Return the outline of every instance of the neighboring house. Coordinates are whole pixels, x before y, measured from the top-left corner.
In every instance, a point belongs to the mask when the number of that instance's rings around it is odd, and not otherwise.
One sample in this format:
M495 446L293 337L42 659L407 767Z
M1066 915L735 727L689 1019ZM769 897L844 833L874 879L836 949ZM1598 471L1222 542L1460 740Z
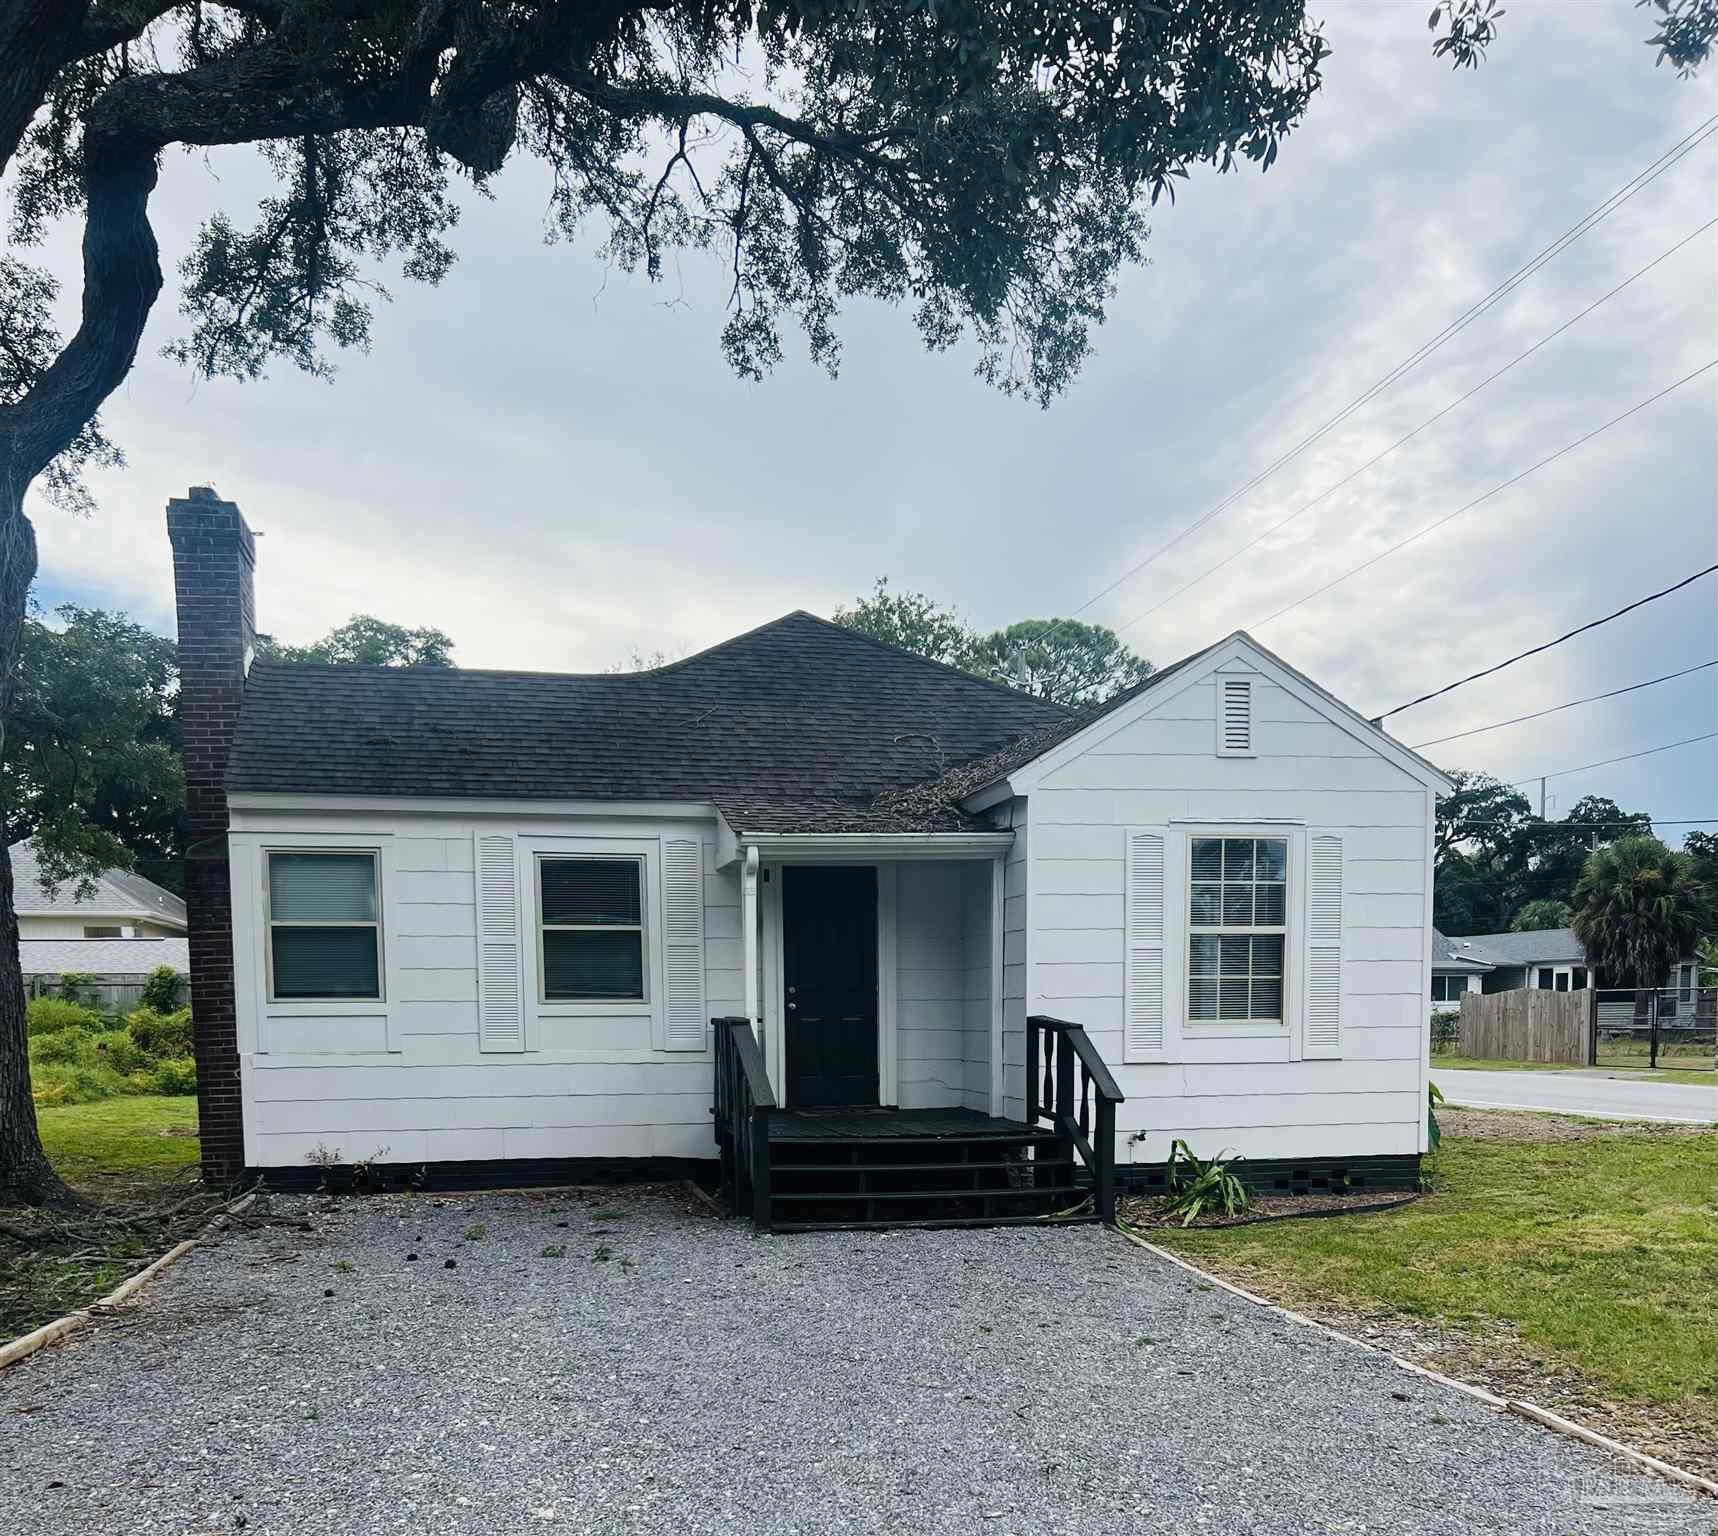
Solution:
M1204 1155L1243 1154L1253 1171L1412 1184L1424 1146L1434 797L1452 787L1442 773L1240 632L1164 670L1099 710L1076 714L796 612L675 664L626 676L252 664L254 541L236 507L199 488L167 509L175 560L191 845L187 876L205 1166L214 1174L360 1160L522 1176L547 1160L715 1158L712 1107L718 1051L768 1077L768 1135L857 1156L881 1135L1023 1137L1028 1068L1054 1016L1081 1024L1122 1092L1110 1138L1124 1175L1148 1179L1182 1137Z
M107 869L94 878L93 889L81 894L77 880L65 880L51 886L44 881L33 840L25 840L9 848L20 939L101 940L183 937L188 929L184 900L151 881L130 871Z
M1603 981L1592 976L1582 943L1572 928L1559 928L1505 933L1447 937L1434 930L1432 1001L1439 1001L1439 974L1443 974L1458 1003L1460 990L1453 985L1459 968L1472 968L1471 990L1493 993L1525 988L1552 991L1582 991ZM1681 1001L1691 1001L1698 982L1698 960L1691 955L1662 979L1659 988L1676 993Z
M1434 1009L1459 1007L1461 997L1468 991L1481 992L1483 978L1494 969L1490 963L1472 954L1459 953L1454 942L1434 928L1432 934L1430 1000Z

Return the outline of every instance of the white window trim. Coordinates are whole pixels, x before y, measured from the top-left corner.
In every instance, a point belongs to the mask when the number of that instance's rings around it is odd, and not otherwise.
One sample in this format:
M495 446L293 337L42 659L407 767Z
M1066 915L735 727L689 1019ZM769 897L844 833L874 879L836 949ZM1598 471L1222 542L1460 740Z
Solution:
M665 920L659 838L587 837L520 837L521 860L530 860L522 911L529 915L535 977L529 997L532 1018L656 1018L664 991L660 962ZM593 1000L550 1000L544 997L540 868L543 859L566 858L636 859L642 866L641 906L645 999ZM538 1044L533 1025L528 1030L528 1049L536 1049Z
M331 1009L372 1015L389 1000L383 859L381 847L375 845L305 844L281 844L270 841L260 848L261 916L265 1000L270 1007L302 1009L320 1013ZM272 938L275 927L356 928L373 927L376 940L377 992L372 996L278 996L275 991ZM275 854L321 853L352 857L369 856L375 876L376 918L368 923L354 921L341 923L275 920L272 910L271 860Z
M1184 1040L1245 1039L1287 1039L1290 1060L1300 1059L1306 932L1304 907L1306 834L1304 825L1266 822L1175 822L1171 827L1166 873L1166 939L1174 942L1173 960L1166 956L1166 974L1175 978L1174 996L1164 998ZM1288 842L1282 1020L1274 1022L1227 1020L1192 1020L1188 1014L1191 862L1191 843L1198 838L1276 838Z
M559 1007L566 1004L603 1007L644 1005L647 1010L652 999L650 917L648 902L648 870L644 853L560 852L537 851L533 853L532 872L534 895L537 1000L540 1007ZM642 997L610 999L551 999L547 994L545 936L549 932L639 933ZM543 918L542 875L544 863L591 862L632 863L638 868L639 923L635 924L550 924Z

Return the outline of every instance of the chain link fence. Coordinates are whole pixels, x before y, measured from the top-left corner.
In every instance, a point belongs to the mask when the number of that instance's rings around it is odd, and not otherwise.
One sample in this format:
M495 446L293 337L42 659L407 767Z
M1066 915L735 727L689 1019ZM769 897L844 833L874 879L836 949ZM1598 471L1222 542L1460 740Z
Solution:
M1590 1061L1595 1066L1658 1068L1714 1069L1718 1059L1718 987L1689 986L1652 989L1599 989L1594 1006Z

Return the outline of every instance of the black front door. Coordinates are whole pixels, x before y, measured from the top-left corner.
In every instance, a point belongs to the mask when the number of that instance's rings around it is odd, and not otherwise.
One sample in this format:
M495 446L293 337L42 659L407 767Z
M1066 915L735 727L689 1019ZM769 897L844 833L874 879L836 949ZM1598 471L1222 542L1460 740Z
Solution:
M878 1097L877 891L875 869L867 867L810 866L782 868L786 1090L790 1107L877 1105Z

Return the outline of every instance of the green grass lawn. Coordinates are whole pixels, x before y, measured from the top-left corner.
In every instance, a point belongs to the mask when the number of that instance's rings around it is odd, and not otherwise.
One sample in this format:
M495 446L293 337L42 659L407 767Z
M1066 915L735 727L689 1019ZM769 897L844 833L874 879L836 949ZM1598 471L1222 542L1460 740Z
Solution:
M62 1177L77 1191L98 1203L158 1208L189 1192L198 1155L196 1098L139 1096L37 1110L43 1144ZM162 1234L140 1231L41 1238L31 1244L0 1244L0 1341L19 1335L100 1298L185 1234L178 1229ZM35 1212L0 1212L10 1225L41 1220Z
M1433 1076L1441 1069L1495 1070L1500 1071L1567 1071L1576 1069L1564 1064L1476 1058L1454 1055L1435 1054L1430 1059L1430 1065Z
M1435 1196L1391 1213L1226 1229L1153 1232L1153 1239L1278 1300L1314 1311L1386 1314L1449 1325L1479 1343L1477 1354L1445 1364L1455 1374L1483 1380L1486 1354L1502 1344L1520 1358L1575 1375L1604 1401L1651 1405L1696 1443L1718 1444L1718 1138L1708 1133L1656 1134L1616 1130L1584 1139L1552 1141L1448 1137L1434 1162Z
M196 1165L198 1154L196 1097L175 1097L118 1097L96 1103L37 1109L43 1145L63 1178L75 1188L102 1187L117 1183L173 1181Z

